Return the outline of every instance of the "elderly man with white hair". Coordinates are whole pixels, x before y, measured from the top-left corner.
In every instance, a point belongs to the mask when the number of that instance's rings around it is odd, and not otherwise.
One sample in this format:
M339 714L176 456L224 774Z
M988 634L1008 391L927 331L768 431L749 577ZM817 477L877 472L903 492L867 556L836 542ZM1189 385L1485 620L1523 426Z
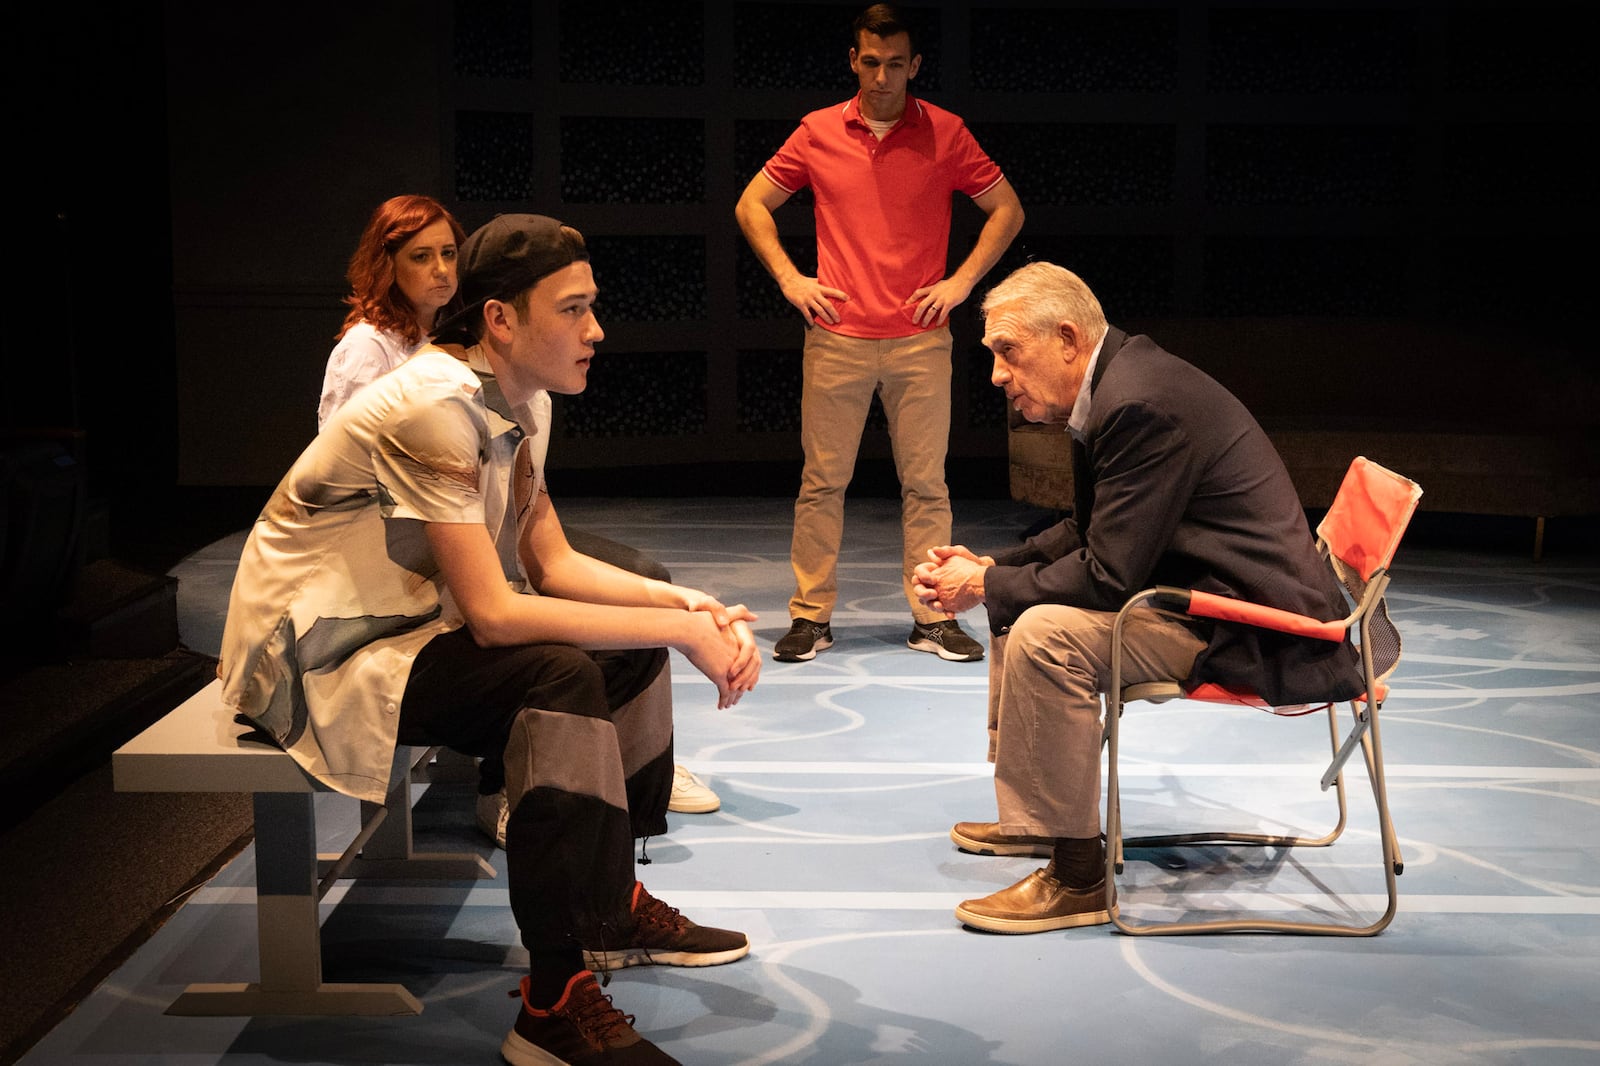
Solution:
M994 763L998 821L957 823L950 835L960 849L980 854L1049 856L1050 863L1009 888L959 905L956 916L968 926L999 933L1029 933L1109 922L1116 901L1108 898L1100 814L1100 694L1108 683L1114 616L1133 593L1156 584L1198 589L1328 619L1345 615L1342 597L1320 559L1294 486L1266 434L1240 402L1214 379L1143 337L1109 326L1097 298L1077 274L1053 264L1035 261L997 284L984 300L985 344L994 355L993 381L1027 420L1061 426L1072 438L1075 501L1071 516L1010 550L982 556L962 546L939 546L915 569L917 596L950 615L984 604L990 624L989 758ZM1302 694L1356 696L1362 685L1351 646L1210 622L1152 608L1135 611L1124 630L1123 683L1228 677L1281 704L1302 702Z

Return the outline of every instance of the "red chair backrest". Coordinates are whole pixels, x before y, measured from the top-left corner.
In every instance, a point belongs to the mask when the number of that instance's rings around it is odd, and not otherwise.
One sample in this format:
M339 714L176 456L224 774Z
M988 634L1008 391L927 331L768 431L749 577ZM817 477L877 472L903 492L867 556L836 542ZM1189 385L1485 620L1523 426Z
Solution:
M1332 554L1358 573L1364 583L1377 571L1388 567L1423 492L1416 483L1359 455L1353 461L1330 508L1317 528L1317 533Z

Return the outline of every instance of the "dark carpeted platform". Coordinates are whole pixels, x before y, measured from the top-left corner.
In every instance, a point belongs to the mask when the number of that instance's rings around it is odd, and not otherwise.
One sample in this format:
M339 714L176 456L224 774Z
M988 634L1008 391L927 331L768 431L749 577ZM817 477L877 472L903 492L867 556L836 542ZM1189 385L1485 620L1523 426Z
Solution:
M249 797L232 794L143 795L113 792L109 759L114 750L212 679L216 660L178 645L173 578L126 564L101 559L82 568L70 599L58 609L17 613L0 673L0 912L7 935L0 987L0 1064L11 1063L68 1013L171 915L188 891L203 883L250 841L252 820Z
M4 991L0 998L0 1063L11 1063L70 1011L171 915L188 891L202 884L251 840L251 797L234 794L130 794L113 792L109 762L89 772L0 837L0 909L7 932Z

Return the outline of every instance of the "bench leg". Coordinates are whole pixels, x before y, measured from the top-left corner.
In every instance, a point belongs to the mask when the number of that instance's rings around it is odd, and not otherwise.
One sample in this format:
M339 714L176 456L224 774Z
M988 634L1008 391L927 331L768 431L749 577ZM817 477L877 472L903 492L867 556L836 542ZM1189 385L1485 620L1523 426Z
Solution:
M313 800L311 793L257 793L254 799L257 882L257 913L261 982L254 984L193 984L168 1008L168 1014L210 1016L268 1015L401 1015L421 1013L421 1004L400 984L323 983L317 885L316 840Z
M341 876L355 878L371 878L437 880L470 880L494 878L496 874L493 867L481 856L474 853L418 853L413 847L413 821L408 781L403 777L389 794L384 809L364 801L361 806L362 825L367 824L381 809L387 813L368 839L359 856L348 864Z
M419 783L476 783L479 778L478 764L474 757L465 755L448 748L439 747L432 762L418 767L412 778Z

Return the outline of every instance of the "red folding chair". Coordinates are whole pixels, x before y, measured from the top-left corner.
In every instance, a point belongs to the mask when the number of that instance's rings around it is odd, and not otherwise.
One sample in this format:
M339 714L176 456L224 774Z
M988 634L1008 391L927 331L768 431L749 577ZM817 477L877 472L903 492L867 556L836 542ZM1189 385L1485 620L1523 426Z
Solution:
M1378 715L1387 693L1386 681L1398 662L1402 642L1383 604L1389 565L1423 491L1415 483L1360 456L1353 461L1329 510L1317 528L1318 548L1355 605L1346 618L1325 621L1194 590L1157 586L1134 595L1120 611L1113 630L1110 684L1105 696L1107 758L1107 883L1115 894L1125 849L1201 844L1240 844L1267 847L1324 847L1336 841L1345 828L1347 813L1343 777L1343 765L1358 746L1362 749L1377 809L1388 898L1387 910L1374 922L1300 921L1248 917L1164 922L1127 920L1116 908L1111 913L1120 931L1137 935L1240 932L1277 932L1319 935L1368 936L1379 934L1395 917L1398 899L1396 881L1404 866L1387 803ZM1122 839L1119 783L1119 726L1124 704L1134 701L1163 702L1178 698L1248 706L1283 715L1302 715L1326 709L1333 759L1320 780L1322 791L1334 786L1338 802L1338 822L1323 836L1280 835L1229 831L1185 833ZM1331 641L1356 639L1365 681L1364 694L1350 703L1354 723L1342 742L1334 701L1313 707L1272 708L1252 692L1222 684L1187 686L1172 681L1121 686L1122 630L1130 611L1143 605Z

